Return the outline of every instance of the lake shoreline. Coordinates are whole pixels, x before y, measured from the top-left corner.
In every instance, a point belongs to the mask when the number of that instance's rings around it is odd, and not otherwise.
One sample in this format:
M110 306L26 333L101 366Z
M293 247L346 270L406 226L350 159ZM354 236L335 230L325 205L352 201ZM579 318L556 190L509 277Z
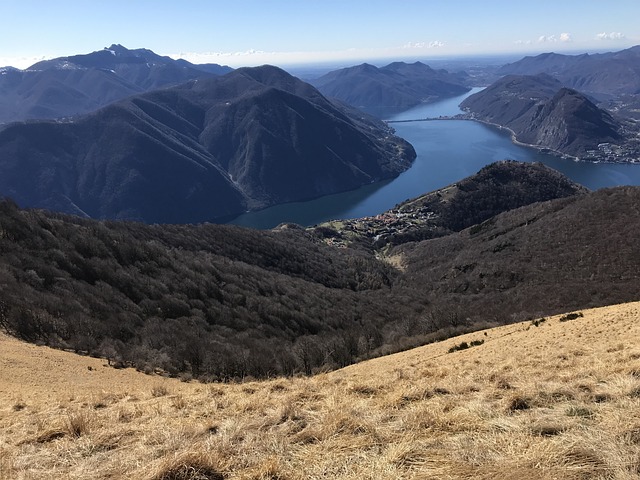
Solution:
M241 215L232 220L231 224L262 229L271 229L282 223L293 223L305 226L317 225L327 221L375 216L391 209L397 204L449 185L476 173L485 166L496 161L508 159L524 162L541 162L592 190L619 185L640 185L640 168L631 163L577 161L539 146L526 144L517 140L513 132L508 128L475 119L457 122L451 120L445 121L413 122L395 123L396 134L411 143L416 150L417 156L410 168L393 179L364 186L354 190L318 198L310 201L282 204ZM443 101L411 109L395 116L392 120L409 120L419 118L450 117L463 114L458 106L466 96L460 96Z

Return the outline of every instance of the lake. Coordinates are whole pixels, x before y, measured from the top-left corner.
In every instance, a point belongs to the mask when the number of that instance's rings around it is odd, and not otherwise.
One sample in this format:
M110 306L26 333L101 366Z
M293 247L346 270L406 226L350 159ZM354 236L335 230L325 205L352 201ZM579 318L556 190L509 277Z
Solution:
M563 173L573 180L591 189L622 185L640 185L640 165L576 162L513 144L507 132L472 121L456 120L436 120L430 121L392 124L397 134L411 143L417 152L417 157L411 167L394 179L365 186L355 190L327 196L304 202L288 203L241 215L228 223L262 229L272 228L283 222L291 222L306 226L314 225L332 219L355 218L379 214L406 200L448 185L473 174L486 165L499 160L509 159L528 162L541 162ZM426 105L422 105L390 117L389 121L450 116L460 113L459 104L469 95L482 89L477 88L464 95Z

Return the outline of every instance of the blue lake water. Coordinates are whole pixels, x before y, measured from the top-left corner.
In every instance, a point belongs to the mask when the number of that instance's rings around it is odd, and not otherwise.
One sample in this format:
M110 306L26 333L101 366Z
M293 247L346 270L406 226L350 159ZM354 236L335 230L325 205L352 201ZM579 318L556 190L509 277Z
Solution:
M530 162L541 162L563 173L573 180L591 189L622 185L640 185L640 165L618 164L598 164L572 161L513 144L507 132L475 122L460 120L437 120L431 121L392 124L397 134L411 143L417 152L417 158L409 169L394 179L365 186L356 190L323 197L309 201L285 204L241 215L229 223L263 229L274 227L282 222L292 222L307 226L333 219L353 218L375 215L391 208L403 201L448 185L475 173L486 165L499 160L508 159ZM393 116L389 120L401 120L455 115L460 112L458 106L462 100L479 89L475 89L467 94L435 103L414 108Z

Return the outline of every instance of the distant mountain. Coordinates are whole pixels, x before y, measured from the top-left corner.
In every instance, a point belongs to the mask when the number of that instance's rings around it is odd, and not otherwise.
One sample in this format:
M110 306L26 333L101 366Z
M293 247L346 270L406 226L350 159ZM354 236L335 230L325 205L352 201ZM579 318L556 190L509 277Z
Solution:
M119 44L88 54L62 57L37 63L25 70L3 69L0 73L0 123L33 119L53 119L91 112L114 101L136 94L202 77L227 73L232 69L215 65L197 66L183 60L176 60L158 55L147 49L129 50Z
M312 82L323 94L338 99L363 110L375 114L386 110L405 109L445 97L459 95L469 90L466 85L467 75L463 73L452 74L444 70L435 70L420 62L409 64L402 62L395 62L381 68L365 64L333 71Z
M232 71L233 71L233 68L227 66L223 66L218 64L194 64L187 61L183 59L179 59L174 62L177 64L185 67L192 68L217 75L223 75Z
M532 57L526 57L514 63L503 66L497 73L503 75L533 75L541 73L546 73L556 78L565 86L576 89L589 94L640 94L640 46L635 46L622 51L599 54L565 55L553 53L547 53Z
M203 222L280 203L301 200L349 189L397 175L408 167L415 156L413 148L406 142L392 135L392 130L383 123L334 105L311 86L274 67L264 67L237 70L224 76L205 79L132 97L70 122L34 122L10 124L0 131L0 194L11 197L21 205L41 207L99 218L122 218L165 223Z
M475 119L506 127L513 131L517 141L530 145L542 147L573 156L582 156L589 150L597 149L598 144L620 140L619 125L608 112L597 107L584 95L574 90L563 87L559 81L545 74L540 74L535 76L509 75L497 81L486 89L471 96L463 101L461 108L470 112Z

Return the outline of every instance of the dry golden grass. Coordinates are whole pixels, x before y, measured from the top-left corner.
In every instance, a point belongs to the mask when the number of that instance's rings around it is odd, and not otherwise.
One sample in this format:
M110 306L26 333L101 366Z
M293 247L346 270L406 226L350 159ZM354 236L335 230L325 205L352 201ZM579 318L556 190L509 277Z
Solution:
M280 379L229 385L188 383L106 367L103 361L25 344L0 335L0 479L22 479L273 479L339 478L344 479L639 479L640 473L640 302L583 312L585 316L561 323L556 316L535 326L528 322L476 333L309 378ZM448 354L451 346L482 339L484 344Z

